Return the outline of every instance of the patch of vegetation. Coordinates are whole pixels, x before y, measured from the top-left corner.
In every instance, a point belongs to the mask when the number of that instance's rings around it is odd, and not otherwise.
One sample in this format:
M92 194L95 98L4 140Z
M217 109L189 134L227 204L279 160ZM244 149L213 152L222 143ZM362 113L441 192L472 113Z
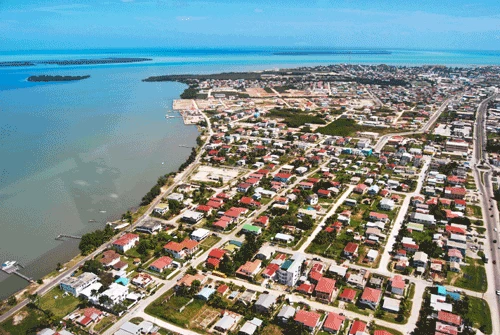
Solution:
M462 274L454 281L453 285L457 287L467 289L478 292L486 292L487 288L487 284L486 273L484 266L478 263L480 261L474 260L469 260L469 265L462 267ZM450 282L456 277L456 274L449 272L448 273L447 281Z
M362 128L357 124L355 120L349 119L340 118L323 127L317 128L316 132L326 135L332 135L343 136L343 137L352 135Z
M481 330L483 333L490 334L492 333L492 322L490 310L488 304L485 300L470 296L468 298L468 312L465 317L467 319L472 323L473 327Z
M310 115L305 112L301 110L291 108L293 109L272 109L267 116L272 117L283 118L284 122L287 126L296 128L302 126L307 123L318 124L326 124L326 121L319 117L314 115Z

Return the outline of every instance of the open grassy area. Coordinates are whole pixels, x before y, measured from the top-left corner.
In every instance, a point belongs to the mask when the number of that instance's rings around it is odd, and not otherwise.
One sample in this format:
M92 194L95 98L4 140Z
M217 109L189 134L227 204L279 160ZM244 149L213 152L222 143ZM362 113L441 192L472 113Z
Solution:
M42 312L25 308L24 308L14 317L21 315L24 317L21 321L14 325L13 318L10 318L6 321L0 326L0 334L13 334L11 335L20 334L34 334L41 326L43 322L43 316Z
M146 313L185 328L188 328L190 322L203 307L206 302L196 299L192 302L181 312L178 310L187 303L190 299L185 297L181 297L173 295L169 300L165 300L173 293L169 291L159 298L146 308Z
M480 329L483 333L490 334L492 333L492 322L490 310L488 304L482 299L474 297L469 296L469 305L468 312L466 317L471 320L474 328Z
M289 126L294 128L299 127L307 123L316 124L326 124L326 121L319 117L315 115L310 115L303 111L296 109L272 109L266 116L273 118L274 117L279 118L283 118L283 122Z
M40 299L40 308L44 310L48 310L52 311L57 318L61 318L65 316L76 309L79 303L79 299L70 294L64 296L64 292L57 286L50 291L42 297Z
M466 214L470 216L473 216L478 218L482 218L482 212L481 207L480 207L476 205L468 205L466 210L467 212Z
M462 274L457 274L452 272L448 272L447 277L447 283L455 286L461 288L467 289L478 292L486 292L487 288L487 282L485 269L483 265L479 264L479 260L469 260L469 265L461 268L462 270Z
M210 248L214 245L221 240L221 238L217 236L210 236L206 238L206 239L202 241L200 246L206 250Z
M267 326L263 328L261 334L272 335L283 335L283 329L277 325L273 324L268 324Z
M93 327L94 331L101 332L105 331L106 329L116 322L116 317L114 316L107 316L109 317L104 317L98 324Z

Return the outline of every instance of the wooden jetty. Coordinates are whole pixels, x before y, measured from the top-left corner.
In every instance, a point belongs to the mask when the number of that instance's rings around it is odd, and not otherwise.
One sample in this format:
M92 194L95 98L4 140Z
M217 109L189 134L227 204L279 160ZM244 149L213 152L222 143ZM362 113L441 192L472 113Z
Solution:
M81 239L82 237L80 236L64 234L60 234L54 239L59 240L63 240L64 238L77 239Z

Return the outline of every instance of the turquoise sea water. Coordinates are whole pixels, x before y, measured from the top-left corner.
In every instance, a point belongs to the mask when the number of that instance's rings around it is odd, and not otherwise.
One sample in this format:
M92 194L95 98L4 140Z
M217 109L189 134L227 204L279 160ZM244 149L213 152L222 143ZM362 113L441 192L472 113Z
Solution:
M374 55L275 55L279 50L219 50L193 49L189 50L135 49L116 50L41 51L21 52L0 52L0 61L51 60L115 57L150 57L153 61L138 63L105 65L10 67L0 69L0 261L16 260L28 267L22 271L36 279L53 270L58 262L62 262L77 254L77 241L61 242L53 240L59 233L81 234L103 226L107 220L117 218L128 209L136 205L160 175L176 170L190 153L179 144L194 145L198 130L192 126L184 126L180 118L165 120L165 112L186 86L178 83L142 83L142 79L154 75L178 73L208 73L226 71L258 70L306 65L345 63L416 65L428 64L459 65L484 65L500 63L500 52L397 50L388 50L392 54ZM76 82L56 83L30 83L25 78L35 74L92 75L89 79ZM0 299L26 285L22 280L0 274Z

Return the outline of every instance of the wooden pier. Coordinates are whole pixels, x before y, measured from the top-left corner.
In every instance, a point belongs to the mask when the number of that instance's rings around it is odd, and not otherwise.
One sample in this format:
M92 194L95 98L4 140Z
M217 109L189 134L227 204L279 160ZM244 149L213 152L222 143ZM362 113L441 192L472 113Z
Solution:
M34 283L34 280L31 278L23 274L18 271L18 267L21 265L16 265L12 266L0 269L7 274L14 274L27 281L31 283Z
M59 240L63 240L65 238L76 239L80 239L83 237L79 236L64 234L60 234L54 239Z

